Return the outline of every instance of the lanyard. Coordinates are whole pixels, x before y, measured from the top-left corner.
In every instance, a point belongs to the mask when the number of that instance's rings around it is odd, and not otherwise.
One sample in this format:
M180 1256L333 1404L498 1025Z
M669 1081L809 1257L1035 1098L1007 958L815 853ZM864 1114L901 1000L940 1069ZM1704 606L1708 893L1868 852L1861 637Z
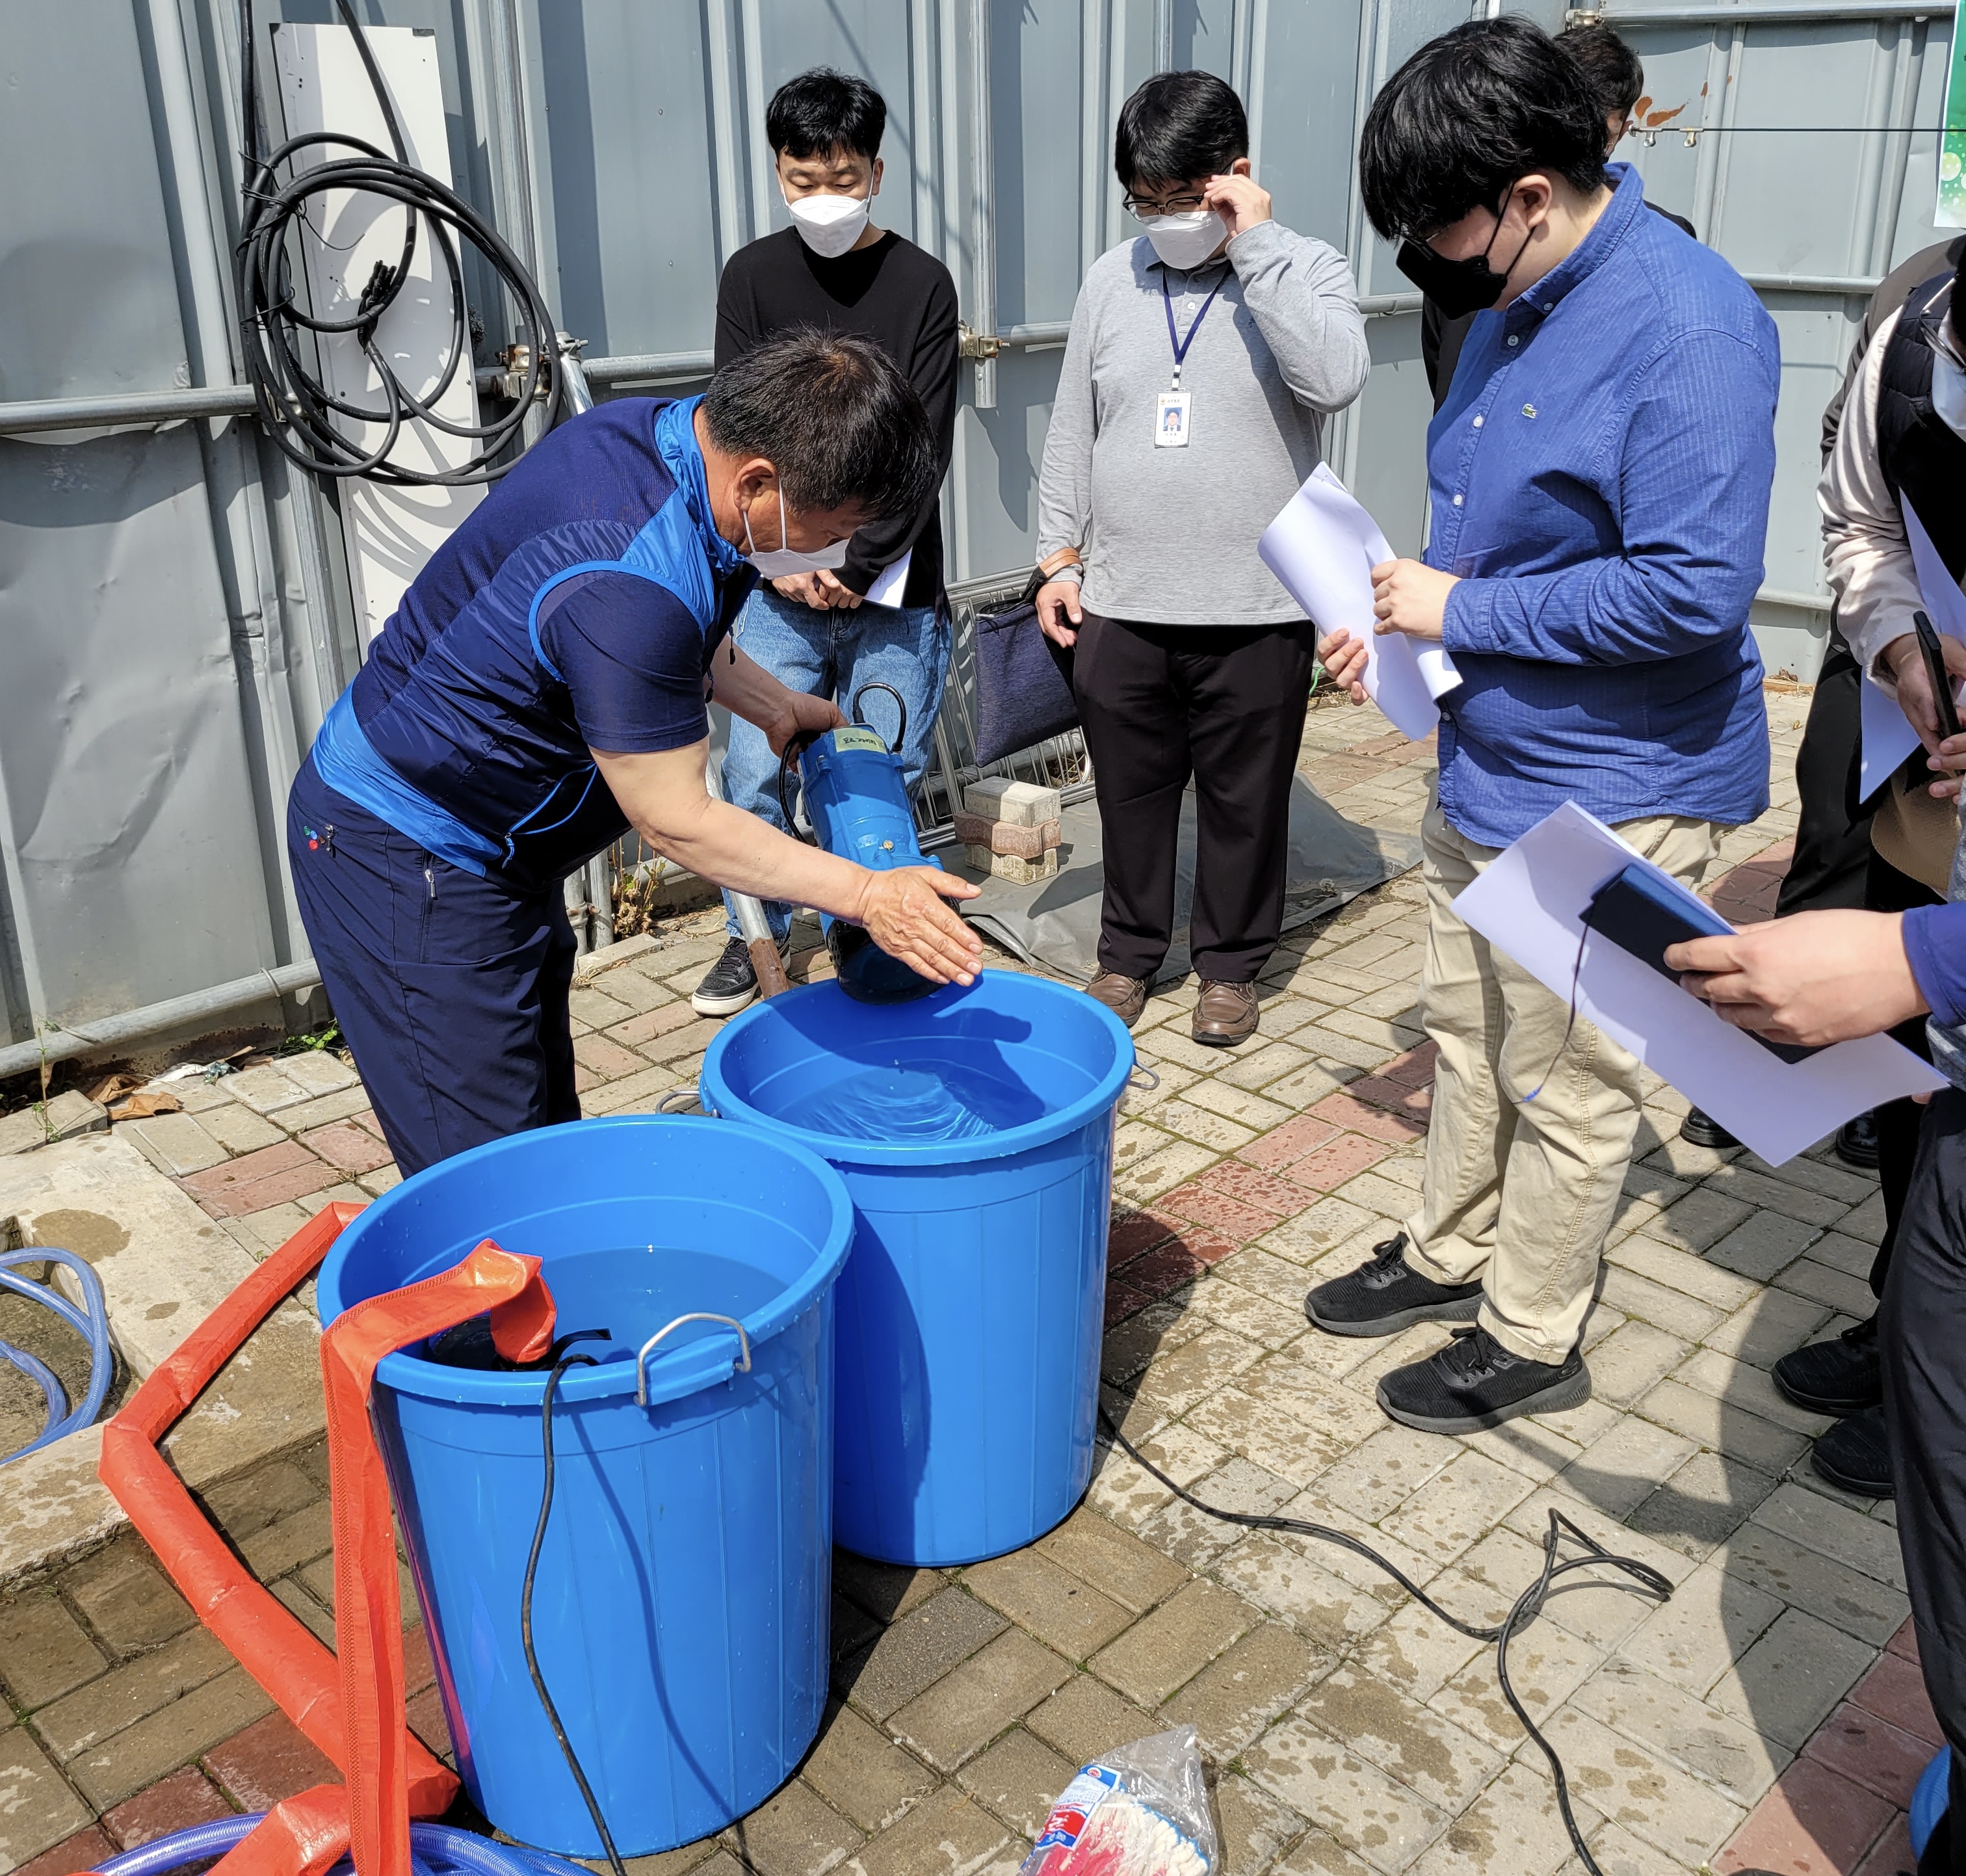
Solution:
M1182 366L1205 316L1229 276L1227 269L1206 298L1191 325L1185 339L1178 337L1165 268L1162 269L1162 283L1168 332L1174 357L1173 388L1179 390Z

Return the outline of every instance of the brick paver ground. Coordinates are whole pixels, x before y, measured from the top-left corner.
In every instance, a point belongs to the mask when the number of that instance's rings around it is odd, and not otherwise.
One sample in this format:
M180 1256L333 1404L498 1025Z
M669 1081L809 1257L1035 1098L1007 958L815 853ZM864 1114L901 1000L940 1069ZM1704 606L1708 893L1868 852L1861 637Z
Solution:
M1364 1537L1466 1617L1494 1621L1533 1573L1552 1506L1678 1586L1661 1608L1610 1588L1566 1591L1511 1650L1514 1681L1562 1753L1597 1858L1616 1876L1765 1865L1791 1876L1903 1867L1903 1805L1935 1734L1916 1672L1890 1510L1829 1491L1806 1466L1816 1420L1783 1401L1767 1374L1781 1353L1870 1309L1864 1278L1882 1220L1874 1181L1819 1149L1781 1168L1679 1142L1680 1097L1653 1083L1587 1335L1596 1396L1585 1407L1459 1440L1391 1426L1371 1397L1378 1375L1442 1339L1424 1328L1384 1344L1323 1337L1304 1321L1303 1293L1390 1233L1418 1185L1432 1069L1415 1006L1425 925L1420 883L1410 874L1288 939L1264 979L1262 1039L1234 1052L1198 1049L1187 1037L1191 983L1152 999L1136 1039L1159 1086L1128 1097L1120 1124L1104 1371L1107 1407L1170 1475L1216 1503L1317 1520ZM1543 1876L1568 1857L1545 1768L1500 1699L1488 1652L1444 1629L1348 1552L1205 1520L1110 1450L1081 1509L1029 1551L963 1570L907 1571L836 1558L833 1708L798 1778L721 1838L637 1866L665 1875L1010 1876L1050 1798L1082 1760L1178 1720L1201 1729L1227 1845L1224 1876ZM192 1620L137 1540L131 1537L0 1604L0 1670L15 1724L0 1736L0 1871L59 1876L195 1818L263 1805L323 1775L321 1762ZM256 1256L282 1242L324 1202L379 1194L395 1178L351 1069L327 1056L282 1060L193 1090L187 1111L123 1129ZM694 1077L713 1025L689 1013L687 992L722 940L715 917L695 918L575 991L577 1053L588 1112L647 1111ZM236 1481L212 1506L250 1564L320 1633L332 1636L329 1538L317 1453ZM1354 819L1410 832L1423 807L1432 763L1370 713L1322 708L1310 718L1304 772ZM1806 699L1773 695L1775 806L1723 847L1736 872L1716 895L1739 919L1767 914L1795 823L1790 769ZM426 1649L414 1647L413 1723L443 1743Z

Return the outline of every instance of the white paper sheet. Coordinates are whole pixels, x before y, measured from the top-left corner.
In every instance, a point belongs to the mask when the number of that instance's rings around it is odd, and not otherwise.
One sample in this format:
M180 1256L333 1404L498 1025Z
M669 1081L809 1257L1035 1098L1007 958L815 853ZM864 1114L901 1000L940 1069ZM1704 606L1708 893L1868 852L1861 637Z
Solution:
M1860 799L1868 799L1919 745L1919 737L1891 692L1877 684L1866 670L1860 688ZM1966 643L1966 596L1947 572L1926 530L1908 501L1900 505L1923 607L1939 633ZM1965 688L1955 685L1955 704Z
M881 571L865 597L868 603L893 607L900 607L911 562L912 550Z
M1344 630L1365 642L1369 659L1362 682L1368 695L1409 740L1421 740L1439 722L1437 698L1462 682L1449 656L1439 645L1420 646L1404 635L1376 633L1371 569L1396 556L1372 518L1327 466L1321 463L1262 536L1258 552L1267 566L1323 633Z
M1779 1164L1831 1133L1847 1120L1887 1100L1944 1087L1943 1077L1885 1035L1839 1043L1797 1062L1786 1062L1674 983L1595 932L1585 936L1580 916L1597 888L1636 859L1662 880L1669 878L1574 803L1564 804L1511 846L1453 902L1457 914L1568 1004L1574 971L1579 1020L1591 1020L1771 1164Z

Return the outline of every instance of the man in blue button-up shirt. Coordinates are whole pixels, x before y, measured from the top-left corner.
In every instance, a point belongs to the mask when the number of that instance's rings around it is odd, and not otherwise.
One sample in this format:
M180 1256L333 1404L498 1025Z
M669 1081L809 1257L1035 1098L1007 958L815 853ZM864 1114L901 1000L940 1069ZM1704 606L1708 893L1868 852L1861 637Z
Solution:
M1381 1405L1406 1423L1452 1433L1576 1404L1589 1396L1580 1338L1639 1121L1639 1065L1457 918L1452 901L1505 847L1567 799L1612 824L1636 849L1695 887L1716 856L1720 830L1755 819L1768 804L1768 741L1748 608L1761 581L1780 356L1772 321L1732 267L1645 206L1636 172L1601 162L1602 116L1575 68L1536 26L1514 17L1469 24L1421 48L1375 101L1361 147L1363 193L1375 226L1402 246L1400 267L1448 310L1481 307L1428 439L1433 535L1425 558L1375 569L1378 630L1445 645L1465 681L1442 700L1439 783L1423 830L1430 912L1425 1023L1439 1050L1423 1191L1404 1230L1362 1269L1311 1292L1311 1319L1338 1333L1378 1335L1425 1320L1475 1322L1474 1333L1380 1383ZM1334 679L1355 681L1365 647L1339 633L1319 647Z

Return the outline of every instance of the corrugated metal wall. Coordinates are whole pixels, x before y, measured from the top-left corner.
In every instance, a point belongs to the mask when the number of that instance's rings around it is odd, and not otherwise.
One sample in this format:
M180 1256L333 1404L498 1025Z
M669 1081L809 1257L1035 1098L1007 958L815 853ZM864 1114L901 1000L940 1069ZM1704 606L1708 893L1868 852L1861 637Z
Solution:
M234 382L228 256L236 218L238 27L230 0L0 0L0 1040L182 994L303 955L278 838L286 780L357 656L335 513L243 421L144 421L21 434L26 401L160 394ZM601 387L689 382L706 369L717 270L734 247L786 220L761 135L764 102L783 77L820 60L867 73L891 107L880 219L942 255L956 275L965 324L998 347L967 372L948 503L952 581L979 588L1029 564L1043 427L1078 281L1092 256L1127 234L1110 169L1110 123L1120 99L1154 69L1201 66L1233 82L1249 103L1257 169L1284 218L1356 257L1376 365L1365 397L1332 430L1332 456L1401 549L1417 547L1425 526L1420 441L1428 408L1413 294L1362 222L1352 166L1358 121L1377 84L1418 44L1468 15L1468 0L363 0L365 19L435 34L459 185L533 263L562 324L585 340ZM1929 221L1950 17L1907 0L1746 0L1741 5L1607 8L1644 54L1658 108L1685 107L1638 156L1655 199L1687 214L1768 298L1785 349L1781 463L1759 630L1771 666L1812 673L1824 627L1813 500L1816 426L1873 280L1936 234ZM286 19L328 21L327 0L285 0ZM1536 0L1533 15L1560 26L1557 0Z

